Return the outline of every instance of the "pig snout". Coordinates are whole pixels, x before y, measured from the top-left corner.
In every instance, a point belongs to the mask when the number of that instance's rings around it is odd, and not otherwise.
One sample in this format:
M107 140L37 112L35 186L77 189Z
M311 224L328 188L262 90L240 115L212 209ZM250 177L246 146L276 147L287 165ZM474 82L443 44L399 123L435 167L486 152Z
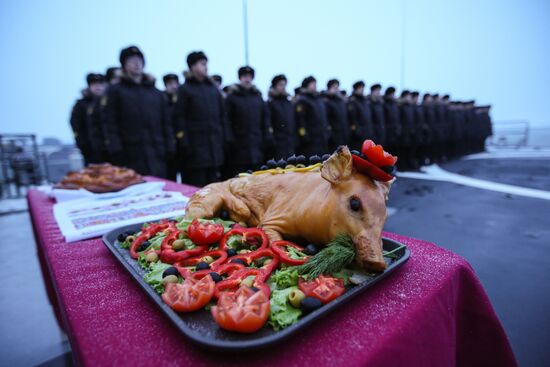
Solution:
M356 260L361 267L370 272L376 272L383 271L387 266L384 260L383 255L382 241L380 236L376 236L371 233L370 234L366 231L361 231L354 239L356 250Z

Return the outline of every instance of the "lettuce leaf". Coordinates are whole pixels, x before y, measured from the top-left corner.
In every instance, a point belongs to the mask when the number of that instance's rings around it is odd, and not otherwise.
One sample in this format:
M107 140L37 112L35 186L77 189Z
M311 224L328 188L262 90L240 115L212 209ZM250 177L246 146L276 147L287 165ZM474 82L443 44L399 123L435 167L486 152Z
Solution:
M268 321L268 324L276 331L283 329L297 322L302 313L300 309L293 307L288 301L288 294L293 290L297 290L296 286L283 289L276 289L272 291L270 299L270 313Z
M164 291L164 286L162 282L163 278L163 272L172 265L166 264L159 261L151 264L150 267L151 270L146 274L145 274L143 278L146 283L152 286L155 291L161 295Z
M298 282L298 271L297 267L286 267L288 268L278 270L270 276L269 281L272 284L276 285L276 288L280 289L284 289L292 286L296 286Z

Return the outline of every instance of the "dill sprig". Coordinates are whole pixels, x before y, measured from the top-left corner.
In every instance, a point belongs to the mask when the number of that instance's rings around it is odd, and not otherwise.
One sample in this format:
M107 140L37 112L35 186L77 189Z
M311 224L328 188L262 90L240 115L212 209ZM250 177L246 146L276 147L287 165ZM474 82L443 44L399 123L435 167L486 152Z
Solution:
M313 279L323 274L330 274L338 272L351 263L355 257L355 248L353 242L349 236L345 234L338 234L326 247L313 256L304 264L298 267L298 271L301 276L307 279Z

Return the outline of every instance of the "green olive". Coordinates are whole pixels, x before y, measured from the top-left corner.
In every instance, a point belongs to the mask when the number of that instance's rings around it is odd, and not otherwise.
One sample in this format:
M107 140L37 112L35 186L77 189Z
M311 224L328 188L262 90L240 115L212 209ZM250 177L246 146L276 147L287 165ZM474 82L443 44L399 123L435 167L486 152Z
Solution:
M295 289L295 290L290 291L288 295L288 298L292 306L299 308L300 306L301 301L306 298L304 293L300 290L299 289Z
M154 262L158 261L159 258L156 252L149 252L145 257L146 261L149 262Z
M178 281L178 277L175 275L169 275L163 278L163 284L173 283L177 283Z
M182 239L176 239L172 244L172 248L176 251L182 250L183 249L185 245L185 241Z
M131 235L126 237L126 242L131 243L135 240L135 236Z
M214 262L214 258L210 256L204 256L201 260L206 263L208 264L212 264L210 263Z
M255 278L254 276L250 276L241 281L241 285L245 285L249 287L252 287L254 283Z

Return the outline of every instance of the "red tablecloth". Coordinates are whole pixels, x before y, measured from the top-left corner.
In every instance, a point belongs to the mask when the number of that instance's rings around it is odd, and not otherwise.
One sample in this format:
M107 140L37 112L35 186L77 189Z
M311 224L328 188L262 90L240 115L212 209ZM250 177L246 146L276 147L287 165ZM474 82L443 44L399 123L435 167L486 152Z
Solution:
M39 191L31 190L28 195L29 208L50 297L70 340L75 360L81 365L96 366L190 366L219 365L340 366L513 366L517 365L506 336L483 289L469 264L457 255L427 242L385 232L387 237L400 241L410 248L411 256L408 262L394 274L351 302L287 341L265 350L238 354L217 353L203 350L185 339L161 313L98 238L69 244L65 243L53 216L52 201ZM190 196L197 188L170 183L165 188Z

